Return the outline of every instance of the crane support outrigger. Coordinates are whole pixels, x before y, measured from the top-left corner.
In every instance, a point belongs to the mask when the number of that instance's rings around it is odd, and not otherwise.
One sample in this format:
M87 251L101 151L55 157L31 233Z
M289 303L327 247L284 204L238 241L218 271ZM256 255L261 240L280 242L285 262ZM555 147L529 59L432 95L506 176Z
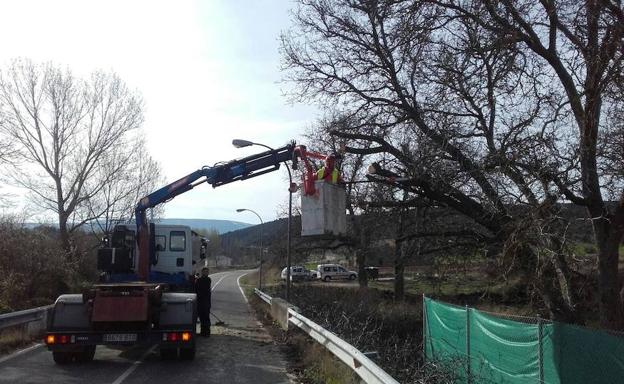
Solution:
M297 146L294 141L284 146L209 167L204 167L140 199L135 209L136 231L129 225L119 225L115 227L111 241L98 251L98 268L103 272L104 282L93 286L81 294L63 294L56 300L45 341L57 363L62 364L74 361L88 361L93 359L96 345L154 343L159 343L162 357L171 357L178 354L184 359L193 359L195 355L195 325L197 314L196 295L190 291L190 263L175 255L175 262L169 266L159 266L160 271L151 271L150 265L158 265L158 252L164 252L164 247L156 243L158 233L155 224L148 223L146 211L192 189L199 184L206 183L216 187L240 180L245 180L278 170L281 164L291 160L293 169L297 169L298 160L303 160L305 167L302 183L304 196L315 194L314 171L308 158L324 158L321 154L307 151L305 146ZM168 233L183 235L191 229L183 226ZM169 247L173 247L173 236L169 241Z

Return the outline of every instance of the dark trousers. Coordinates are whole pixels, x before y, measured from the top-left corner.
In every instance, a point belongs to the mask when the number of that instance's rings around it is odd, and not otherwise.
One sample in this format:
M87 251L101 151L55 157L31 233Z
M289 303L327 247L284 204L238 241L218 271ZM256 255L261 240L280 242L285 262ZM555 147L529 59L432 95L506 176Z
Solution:
M200 304L198 308L198 313L200 321L200 331L202 335L210 335L210 324L211 326L210 317L210 306L208 306Z

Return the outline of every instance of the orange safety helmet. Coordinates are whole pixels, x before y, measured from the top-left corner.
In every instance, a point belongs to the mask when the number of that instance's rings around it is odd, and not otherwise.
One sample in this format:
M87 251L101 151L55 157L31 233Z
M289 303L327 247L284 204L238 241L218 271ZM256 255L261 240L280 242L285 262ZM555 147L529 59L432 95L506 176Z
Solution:
M330 171L334 169L336 165L336 162L339 157L339 156L334 153L330 154L325 157L325 168Z

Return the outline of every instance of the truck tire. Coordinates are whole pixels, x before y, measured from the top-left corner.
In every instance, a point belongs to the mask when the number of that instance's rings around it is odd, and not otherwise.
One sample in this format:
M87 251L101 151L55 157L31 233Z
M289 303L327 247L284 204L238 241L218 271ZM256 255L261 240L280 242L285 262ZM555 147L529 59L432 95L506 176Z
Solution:
M160 355L162 360L173 360L177 358L177 349L175 348L160 348Z
M87 346L83 351L76 353L76 361L81 363L85 363L93 361L96 349L95 345L91 346Z
M194 360L196 353L196 346L195 343L192 347L188 348L180 348L179 355L181 360L185 360L189 361Z
M356 275L354 274L352 274L349 276L349 280L354 280L356 279Z
M326 282L328 282L332 279L331 278L330 276L326 276L322 279Z
M73 359L74 355L74 354L70 352L56 351L52 351L53 359L56 364L61 365L65 365L71 363Z

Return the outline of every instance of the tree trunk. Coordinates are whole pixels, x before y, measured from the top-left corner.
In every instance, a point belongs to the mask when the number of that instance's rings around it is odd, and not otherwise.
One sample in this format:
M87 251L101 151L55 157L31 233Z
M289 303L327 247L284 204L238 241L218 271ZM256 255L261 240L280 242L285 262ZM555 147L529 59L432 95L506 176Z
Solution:
M59 235L61 247L66 254L66 257L71 258L71 249L70 238L68 228L68 222L67 224L68 217L66 213L60 212L58 215L59 231Z
M405 296L404 281L405 253L405 249L403 242L396 242L395 248L394 267L394 272L395 276L394 283L394 297L396 301L403 301Z
M366 289L368 286L368 279L365 267L366 260L365 249L360 249L356 251L356 261L358 265L358 280L360 289Z
M588 202L587 209L592 222L598 254L599 286L599 306L601 326L610 329L624 329L624 310L622 300L620 296L621 282L619 278L619 245L622 239L624 208L624 195L622 195L619 204L614 215L610 213L602 198L597 162L597 147L601 113L602 99L598 86L601 75L599 60L593 60L588 67L587 72L585 99L585 117L581 131L580 160L583 183L583 194ZM591 55L595 57L594 53L598 51L597 24L599 13L597 2L590 2L591 9L588 9L589 27L588 46L592 48Z
M552 255L545 257L548 259L542 267L542 271L538 279L538 285L542 299L549 312L551 319L556 321L573 324L584 324L584 320L575 306L575 301L573 297L572 286L569 272L566 265L562 265L562 259L561 255Z
M355 211L350 199L347 199L347 209L350 218L352 231L353 231L353 237L356 241L355 251L356 255L356 261L358 268L358 281L360 289L367 289L368 285L368 279L366 273L366 259L367 237L361 224L357 220L355 213Z
M407 256L407 244L404 240L400 240L405 234L409 212L409 208L400 208L398 212L398 221L395 236L395 245L394 270L395 274L394 285L394 294L395 300L401 301L404 300L405 293L404 284L404 274L405 260ZM408 193L404 190L402 199L405 203L409 197ZM419 228L416 225L416 230ZM416 212L417 217L418 212Z
M596 243L598 250L599 290L599 306L601 322L601 326L605 328L619 330L624 329L624 309L622 299L620 296L621 284L619 276L619 247L622 237L622 230L615 230L607 218L601 218L594 221L594 229L596 237Z

